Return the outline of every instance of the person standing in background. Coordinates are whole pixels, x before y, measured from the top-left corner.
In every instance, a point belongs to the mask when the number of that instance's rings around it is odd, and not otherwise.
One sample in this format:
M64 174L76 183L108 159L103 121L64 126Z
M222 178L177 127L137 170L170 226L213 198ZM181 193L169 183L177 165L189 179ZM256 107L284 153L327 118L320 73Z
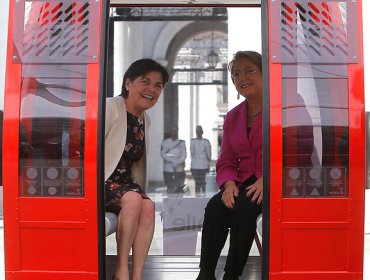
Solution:
M195 181L195 192L196 196L205 196L206 174L209 170L211 158L211 146L209 140L202 137L203 133L202 126L198 125L196 128L196 133L197 137L192 139L190 147L191 157L191 172L193 177Z
M178 139L178 127L173 127L171 131L171 137L164 140L161 145L161 155L164 161L164 181L167 187L167 194L181 192L184 185L185 179L185 168L186 150L185 141Z

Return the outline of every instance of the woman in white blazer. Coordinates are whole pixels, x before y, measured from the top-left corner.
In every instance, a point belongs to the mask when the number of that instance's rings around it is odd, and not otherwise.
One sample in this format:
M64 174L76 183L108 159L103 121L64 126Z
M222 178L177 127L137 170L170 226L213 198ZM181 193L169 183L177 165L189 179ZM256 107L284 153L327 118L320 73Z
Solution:
M154 233L154 204L146 194L147 176L148 133L150 122L149 118L145 111L155 105L169 77L167 69L152 59L142 59L133 63L126 72L123 78L122 92L120 96L106 99L105 149L105 193L106 211L115 212L118 216L118 225L116 234L118 259L114 279L127 280L141 279L145 262ZM128 267L129 254L131 249L133 259L132 274L130 279Z

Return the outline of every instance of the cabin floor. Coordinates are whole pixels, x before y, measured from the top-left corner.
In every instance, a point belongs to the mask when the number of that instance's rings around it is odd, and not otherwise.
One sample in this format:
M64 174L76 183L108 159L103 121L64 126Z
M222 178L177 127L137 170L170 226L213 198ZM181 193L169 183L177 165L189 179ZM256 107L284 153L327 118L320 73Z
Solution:
M199 256L148 256L146 263L142 280L195 280L199 271ZM261 280L261 264L262 258L257 256L250 256L244 270L243 274L240 278L240 280ZM115 269L116 257L115 255L106 255L106 279L111 280ZM221 256L216 270L216 279L222 279L224 266L226 261L226 256Z

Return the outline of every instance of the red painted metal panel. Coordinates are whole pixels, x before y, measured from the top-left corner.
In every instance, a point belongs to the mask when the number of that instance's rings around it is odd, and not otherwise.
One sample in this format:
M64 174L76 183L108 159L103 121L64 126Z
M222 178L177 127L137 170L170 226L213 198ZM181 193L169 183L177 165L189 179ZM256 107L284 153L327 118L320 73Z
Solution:
M25 279L34 280L51 280L49 279L58 280L95 280L99 278L97 278L97 274L92 272L88 273L84 272L69 271L65 272L57 271L21 271L18 273L9 273L6 275L6 279L9 280L21 280Z
M288 198L283 200L283 204L282 219L283 222L292 222L296 223L303 222L316 222L318 221L323 223L336 222L344 222L348 221L350 211L351 207L349 199L343 198L319 198L307 200L303 200L298 198ZM297 209L294 211L289 211L292 209Z
M364 96L364 71L363 46L362 1L358 1L357 12L358 16L357 21L357 25L359 37L358 43L359 53L358 63L348 65L349 79L348 78L349 90L349 117L350 127L349 138L351 139L350 152L350 166L351 170L350 179L350 185L353 189L350 189L351 207L349 214L349 219L351 226L349 229L349 254L348 259L349 271L358 274L363 271L364 245L364 234L365 188L366 184L364 174L366 174L366 144L365 146L366 134Z
M97 167L98 103L100 75L99 53L100 29L91 31L95 34L89 37L91 48L88 53L91 57L84 63L81 57L78 65L66 65L63 74L78 73L79 77L54 75L48 70L55 69L47 59L37 58L37 63L32 63L32 57L27 58L27 64L22 64L22 57L16 56L14 37L20 35L14 31L14 22L20 20L13 15L20 14L13 9L24 9L24 1L11 1L9 15L8 50L7 55L3 136L3 161L5 260L6 278L15 280L32 279L42 280L47 279L98 279L98 254ZM70 29L74 23L82 21L82 12L91 7L90 22L96 21L95 26L101 26L103 1L59 1L57 6L54 1L42 1L34 0L29 15L28 23L37 24L48 16L46 10L52 5L57 10L63 7L67 13L83 2L85 7L65 19L71 21ZM26 180L27 172L21 166L31 166L35 174L42 174L45 183L47 178L51 187L58 181L52 181L45 172L51 167L63 178L67 178L69 168L78 167L74 171L83 169L84 178L80 180L77 173L70 174L73 180L65 179L65 192L49 193L30 193L27 188L40 182L28 180L29 185L23 185ZM46 109L40 105L44 99L57 106L65 106L70 121L66 122L57 117L48 118L41 114L39 109ZM44 95L50 92L54 82L58 90L63 90L68 101L74 95L86 94L86 104L76 102L69 105ZM69 129L69 141L66 145L68 153L67 163L61 161L63 151L56 150L56 144L63 146L60 128L61 123ZM46 142L52 148L36 147L40 150L49 152L41 158L35 149L36 141L42 144L37 129L42 129L43 134L52 139L54 134L57 142ZM31 149L22 154L21 161L19 149L21 124L22 133ZM83 192L73 193L78 182L83 182ZM54 57L54 65L63 64L59 57ZM88 31L88 22L84 22L84 29ZM85 109L76 112L76 105ZM38 167L36 161L46 165ZM31 40L37 40L37 35ZM76 22L72 19L77 16Z
M273 22L273 4L269 3L269 42L271 53L269 64L270 68L270 171L270 232L269 279L284 280L309 279L328 280L362 279L363 263L365 168L365 142L362 33L361 10L361 1L352 2L346 1L347 15L353 15L352 5L356 5L358 17L346 18L349 23L348 32L350 54L356 51L357 57L349 57L347 65L341 61L335 72L342 66L346 74L332 78L318 72L326 70L327 64L332 63L329 58L323 62L315 60L312 73L290 72L293 61L289 55L287 44L283 47L281 37L275 36L277 31L276 26L281 24L285 20L289 21L288 16L280 22ZM304 193L289 197L284 196L284 181L283 140L284 122L283 107L284 89L301 93L297 83L297 87L284 85L284 79L293 78L295 73L297 80L311 79L316 87L317 92L321 92L321 102L326 105L334 103L332 112L323 107L317 110L328 119L323 120L322 135L330 138L321 139L323 144L322 167L324 180L328 180L329 172L334 167L343 167L347 177L344 185L349 190L341 194L332 188L318 197L305 197ZM330 13L325 16L337 26L345 25L338 4L324 0L319 7ZM284 1L277 1L279 8L288 10L292 7L306 16L304 8L308 1L286 1L287 8ZM345 165L346 155L339 152L342 139L349 142L349 164ZM336 102L344 95L337 95L338 84L344 85L348 101ZM340 113L348 111L348 131L347 137L345 119ZM287 148L290 152L300 148L291 143ZM297 58L296 66L300 65L299 58L292 49L292 57ZM344 102L348 102L348 110L344 107L334 107ZM306 55L304 67L312 67L307 62L311 56ZM321 30L317 28L312 34L312 38L319 40L315 32ZM339 182L323 181L333 187ZM308 4L317 8L318 3L313 1ZM298 22L293 20L286 25L293 25ZM315 108L310 108L311 116ZM321 20L313 18L313 22ZM294 162L294 156L290 159Z
M281 255L282 245L280 241L282 238L282 212L283 208L282 199L282 190L283 188L282 183L283 179L282 164L282 126L281 122L282 116L282 109L281 90L282 86L281 79L277 79L281 76L281 65L277 64L272 64L270 63L270 113L270 172L270 222L270 272L280 271L281 263L282 260ZM270 20L269 24L271 28L272 23Z
M13 13L15 2L11 1L9 5L8 39L7 52L5 85L4 108L3 137L3 197L4 219L4 233L5 269L14 270L19 270L20 266L19 233L20 232L18 216L15 216L15 211L19 210L18 201L18 145L19 109L20 107L19 92L21 80L21 65L12 63L13 23ZM13 218L7 218L13 215Z
M85 152L85 186L95 186L92 188L86 189L86 198L90 205L89 209L87 210L88 230L89 234L85 235L86 241L90 244L95 244L96 247L86 247L85 250L89 257L87 266L93 271L98 270L98 253L97 249L98 241L98 233L97 204L97 178L96 174L98 166L97 165L97 153L98 149L97 140L98 130L97 132L98 122L97 118L99 80L95 78L100 76L98 64L93 64L88 66L87 93L88 93L86 105L86 109Z
M311 272L313 271L307 272L304 271L300 272L285 272L285 271L278 274L273 274L275 273L270 274L270 280L295 280L299 279L300 280L358 280L362 279L362 273L357 273L339 272L335 271L319 272Z
M346 228L338 229L328 228L330 224L323 228L319 228L315 225L311 228L305 227L301 224L299 228L291 228L283 229L282 238L282 257L283 261L282 266L282 271L289 271L293 272L304 271L343 271L347 270L347 265L348 245L346 241L348 237L348 232Z
M20 233L20 246L22 250L21 259L21 266L22 270L28 270L33 271L37 270L42 271L86 271L91 256L88 253L86 249L93 244L89 243L86 237L89 233L88 230L78 227L72 227L66 223L61 223L60 227L54 227L53 223L49 223L44 227L37 224L33 227L29 225L22 226Z
M47 199L38 197L22 197L18 199L19 202L17 211L20 221L33 221L37 216L37 221L65 221L67 216L69 221L84 221L88 218L86 209L88 209L90 202L85 198L79 198L69 199L66 203L66 199L60 198ZM51 212L50 210L51 202L53 209ZM67 202L68 207L65 206ZM46 209L50 209L49 211Z

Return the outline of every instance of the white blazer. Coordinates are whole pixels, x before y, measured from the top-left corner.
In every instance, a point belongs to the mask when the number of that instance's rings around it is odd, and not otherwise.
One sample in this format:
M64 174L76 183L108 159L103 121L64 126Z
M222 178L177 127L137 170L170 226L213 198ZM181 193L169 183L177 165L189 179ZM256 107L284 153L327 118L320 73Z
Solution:
M105 133L105 180L107 180L114 171L123 153L126 141L127 133L127 113L124 98L121 96L111 97L106 99L106 110ZM134 180L146 191L148 183L147 174L147 168L148 170L147 161L148 149L149 145L148 140L150 121L149 117L144 111L145 131L145 147L144 154L141 159L133 164L132 169L132 175Z

